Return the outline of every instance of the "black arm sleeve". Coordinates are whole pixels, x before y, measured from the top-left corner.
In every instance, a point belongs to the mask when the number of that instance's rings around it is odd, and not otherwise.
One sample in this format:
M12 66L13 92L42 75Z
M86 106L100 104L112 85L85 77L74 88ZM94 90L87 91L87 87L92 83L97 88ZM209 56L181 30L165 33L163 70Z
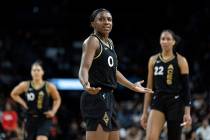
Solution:
M182 92L182 96L185 106L191 106L191 94L189 86L189 75L187 74L182 74L181 76L182 80L182 84L183 88Z

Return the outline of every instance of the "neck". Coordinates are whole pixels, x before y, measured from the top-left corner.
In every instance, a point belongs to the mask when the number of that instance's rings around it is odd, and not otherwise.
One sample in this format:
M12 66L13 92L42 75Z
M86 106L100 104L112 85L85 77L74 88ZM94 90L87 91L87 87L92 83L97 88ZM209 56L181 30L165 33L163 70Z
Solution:
M36 85L39 85L43 83L43 80L41 79L35 79L31 81Z
M109 41L108 40L108 34L103 34L99 32L96 32L95 30L94 34L96 34L99 38L105 42Z
M173 56L173 51L162 51L162 56L165 57L169 57Z

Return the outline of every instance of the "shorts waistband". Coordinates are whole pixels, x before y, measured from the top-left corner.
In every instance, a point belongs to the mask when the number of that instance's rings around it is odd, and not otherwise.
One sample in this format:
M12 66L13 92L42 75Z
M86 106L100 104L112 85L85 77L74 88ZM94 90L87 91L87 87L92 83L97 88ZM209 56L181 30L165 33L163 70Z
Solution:
M113 93L114 91L114 89L108 88L101 88L100 92L106 92Z
M46 116L43 114L41 114L31 113L30 112L26 114L29 114L27 115L33 118L41 118Z
M178 92L172 92L160 91L156 91L155 90L154 95L180 95L180 93Z

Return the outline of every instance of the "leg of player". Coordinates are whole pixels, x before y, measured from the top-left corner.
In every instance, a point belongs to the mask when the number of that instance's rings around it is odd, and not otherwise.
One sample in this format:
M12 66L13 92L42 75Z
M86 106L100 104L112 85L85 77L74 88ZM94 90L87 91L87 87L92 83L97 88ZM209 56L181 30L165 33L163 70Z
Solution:
M110 132L105 132L100 124L99 124L96 131L87 131L86 134L86 140L108 140Z
M109 139L107 140L120 140L119 133L119 131L112 131L111 133L110 131Z
M163 113L157 110L152 110L149 115L148 122L146 130L146 140L159 140L160 134L164 125L165 121L165 117Z
M36 140L48 140L48 137L46 136L37 136Z

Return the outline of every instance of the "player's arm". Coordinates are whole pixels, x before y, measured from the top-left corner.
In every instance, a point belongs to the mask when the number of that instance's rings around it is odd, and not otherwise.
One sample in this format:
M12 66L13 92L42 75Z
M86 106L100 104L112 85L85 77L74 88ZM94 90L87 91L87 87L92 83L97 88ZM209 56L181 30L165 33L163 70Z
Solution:
M154 56L150 58L148 65L148 69L147 84L147 88L153 89L153 72L154 74L153 69L155 61L155 60ZM148 109L149 106L151 102L152 94L145 94L144 100L144 104L143 113L147 113Z
M185 105L185 109L184 122L187 122L187 125L191 125L190 109L191 103L191 95L189 85L189 68L188 63L185 57L184 57L180 55L178 55L178 62L180 69L182 81L183 88L182 95L183 100Z
M79 72L79 77L80 81L84 88L86 90L90 93L99 93L97 92L101 89L95 88L90 87L90 84L88 80L89 79L89 75L88 73L93 61L94 57L96 53L99 48L99 40L95 37L92 36L90 37L86 40L84 42L83 46L81 62Z
M61 104L61 98L59 93L55 85L51 83L48 83L47 85L47 89L49 93L53 100L53 102L52 109L47 112L44 113L48 116L46 117L53 117L57 112Z
M117 82L123 86L124 86L130 89L131 90L136 91L134 92L147 93L152 93L154 92L150 89L142 87L140 82L137 83L139 84L135 84L126 79L122 73L118 70L117 69L116 74Z
M28 109L28 107L26 103L20 96L22 94L27 90L28 86L28 82L25 81L18 84L18 85L14 87L14 88L11 92L10 94L11 98L22 106L26 109Z
M145 130L147 126L148 114L148 109L151 103L152 95L153 94L145 94L144 96L144 100L143 113L140 120L141 125ZM157 56L158 55L150 57L148 64L148 69L147 84L147 88L152 89L153 89L153 72L154 74L153 69L155 61L156 63Z
M178 61L180 69L182 81L183 87L183 93L184 103L186 107L186 113L190 113L191 97L191 95L189 85L189 68L188 63L185 57L178 55Z

